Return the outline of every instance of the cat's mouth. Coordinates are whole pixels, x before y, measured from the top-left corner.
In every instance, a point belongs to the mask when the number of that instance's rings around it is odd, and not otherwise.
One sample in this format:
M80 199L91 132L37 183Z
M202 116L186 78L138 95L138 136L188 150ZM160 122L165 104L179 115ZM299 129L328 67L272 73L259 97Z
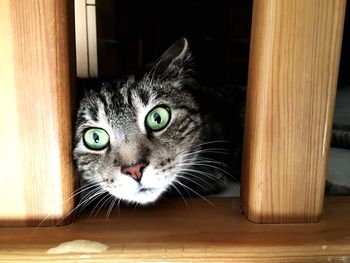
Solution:
M154 188L152 188L141 186L138 191L140 193L151 193L157 190Z
M150 187L146 187L141 185L131 199L132 200L138 202L139 204L148 205L146 204L152 203L157 200L164 190L165 189Z

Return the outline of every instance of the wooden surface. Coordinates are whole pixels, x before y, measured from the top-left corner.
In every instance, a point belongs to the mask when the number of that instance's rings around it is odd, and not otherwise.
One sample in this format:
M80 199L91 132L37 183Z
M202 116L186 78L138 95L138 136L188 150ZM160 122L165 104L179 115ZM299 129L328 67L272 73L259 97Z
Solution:
M114 209L107 220L106 215L106 210L90 217L91 209L83 214L71 225L60 227L34 228L0 228L0 262L22 261L45 262L76 262L80 260L84 262L146 262L150 261L175 262L286 262L350 262L350 197L344 198L326 198L325 212L321 222L313 224L255 224L250 222L241 214L238 199L226 198L209 199L215 205L213 206L201 199L194 199L188 202L188 208L182 200L169 200L148 208L126 208ZM48 254L52 249L64 242L69 242L76 240L86 240L98 242L109 247L106 251L99 253L78 252L86 250L84 246L78 248L76 253Z
M322 212L328 155L338 73L346 0L323 1L317 0L260 0L254 1L251 42L244 147L242 181L242 206L245 213L250 220L257 222L314 222L319 220Z
M20 1L2 0L0 4L0 121L1 128L0 167L0 225L31 225L39 223L48 216L44 224L49 224L60 219L72 209L73 200L66 201L73 191L73 175L71 157L71 138L72 128L70 71L68 27L68 5L70 1L48 0L25 0Z
M81 78L97 77L98 75L97 38L96 11L96 5L95 0L74 0L75 24L75 31L76 53L76 60L77 76Z
M75 31L76 53L76 62L77 76L82 78L85 77L85 78L89 77L89 61L88 38L87 28L88 29L87 23L86 4L86 0L74 0L75 24Z

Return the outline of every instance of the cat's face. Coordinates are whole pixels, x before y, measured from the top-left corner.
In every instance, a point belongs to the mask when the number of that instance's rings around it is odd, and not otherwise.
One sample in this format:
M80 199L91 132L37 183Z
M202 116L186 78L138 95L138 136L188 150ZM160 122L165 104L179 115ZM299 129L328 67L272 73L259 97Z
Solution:
M202 121L197 104L185 88L190 82L185 66L186 61L189 57L186 40L182 40L169 49L161 58L154 68L139 81L135 81L132 77L123 83L103 87L100 91L89 91L82 100L78 111L74 150L74 157L78 171L81 177L89 182L98 184L100 188L120 199L141 204L146 204L155 201L169 188L178 181L182 173L196 157L195 153L202 135ZM162 67L161 72L155 72Z

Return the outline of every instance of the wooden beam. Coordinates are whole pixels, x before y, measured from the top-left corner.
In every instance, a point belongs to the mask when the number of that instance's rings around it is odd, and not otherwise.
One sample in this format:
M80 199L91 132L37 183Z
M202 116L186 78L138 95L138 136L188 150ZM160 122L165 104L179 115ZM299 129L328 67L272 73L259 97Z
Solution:
M46 219L42 225L49 225L59 221L67 215L73 206L73 199L67 200L73 191L73 172L71 156L72 132L72 95L69 46L69 13L72 7L70 1L48 0L32 0L20 1L2 0L0 4L0 114L1 136L0 159L0 225L35 225Z
M350 262L350 197L326 199L324 216L320 223L312 224L281 224L277 225L255 224L248 221L241 213L238 198L209 198L214 206L199 198L188 200L187 206L182 199L163 201L151 207L123 207L112 209L107 221L106 216L108 208L103 210L97 215L89 209L79 216L74 224L67 226L51 228L0 228L0 249L1 253L0 262L21 262L25 260L32 262L137 262L273 262Z
M331 129L337 82L346 0L329 1L325 0L256 0L253 6L253 13L251 41L244 146L241 194L241 205L248 219L257 222L281 223L286 222L313 222L318 221L323 210L324 191Z
M86 3L86 0L74 0L75 24L76 59L76 64L77 76L83 78L89 78L89 61L88 38L88 32Z
M77 76L81 78L98 77L98 65L97 42L97 35L96 12L96 0L74 0L75 24L76 59Z

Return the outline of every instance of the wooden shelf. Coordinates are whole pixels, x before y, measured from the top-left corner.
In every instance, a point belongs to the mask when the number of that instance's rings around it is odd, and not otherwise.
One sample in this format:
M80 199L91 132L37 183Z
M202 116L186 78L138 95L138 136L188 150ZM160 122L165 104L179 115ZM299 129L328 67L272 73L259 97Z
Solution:
M211 198L212 206L203 200L195 198L186 205L182 199L164 201L152 207L144 208L140 207L136 208L124 207L113 210L107 221L105 217L106 213L101 211L95 218L89 218L91 211L84 211L73 224L61 227L31 228L0 228L0 262L25 261L46 262L71 262L72 260L88 262L124 262L155 261L196 262L201 261L216 262L249 261L264 262L281 261L336 262L350 262L350 197L334 197L325 199L325 209L321 222L312 224L255 224L246 220L239 207L239 200L235 198ZM88 253L84 244L78 247L79 253L49 254L48 251L62 243L76 240L86 240L98 242L108 246L107 250L100 253Z

